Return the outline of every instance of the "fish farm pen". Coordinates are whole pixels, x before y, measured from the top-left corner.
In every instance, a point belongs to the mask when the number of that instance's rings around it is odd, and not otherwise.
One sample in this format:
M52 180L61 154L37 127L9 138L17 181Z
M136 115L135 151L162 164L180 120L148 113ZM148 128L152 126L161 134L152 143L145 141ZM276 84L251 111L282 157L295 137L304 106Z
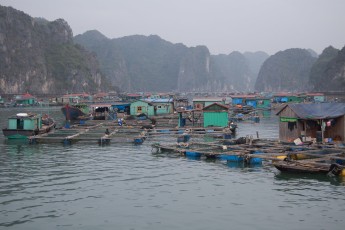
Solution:
M114 143L120 143L143 144L145 140L149 140L152 147L152 152L156 154L162 153L175 154L195 159L213 159L223 161L232 162L241 165L254 165L269 164L275 167L282 172L305 173L319 173L345 176L345 148L343 144L329 143L325 144L319 143L308 143L305 145L296 145L293 143L284 143L277 140L261 139L258 134L252 136L240 137L235 139L233 133L228 128L214 127L188 127L178 128L175 121L171 123L171 117L158 119L154 127L150 121L126 120L124 124L119 125L117 121L111 120L90 120L59 128L49 133L29 137L29 144L52 143L60 143L69 145L75 143L107 145Z

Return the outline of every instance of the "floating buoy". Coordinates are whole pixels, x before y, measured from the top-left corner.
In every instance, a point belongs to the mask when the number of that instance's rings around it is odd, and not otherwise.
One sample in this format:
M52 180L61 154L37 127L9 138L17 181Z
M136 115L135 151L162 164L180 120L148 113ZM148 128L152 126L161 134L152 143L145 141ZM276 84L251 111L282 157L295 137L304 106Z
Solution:
M287 157L284 155L280 156L275 157L280 160L285 160Z
M341 174L340 172L340 176L345 176L345 169L342 169Z

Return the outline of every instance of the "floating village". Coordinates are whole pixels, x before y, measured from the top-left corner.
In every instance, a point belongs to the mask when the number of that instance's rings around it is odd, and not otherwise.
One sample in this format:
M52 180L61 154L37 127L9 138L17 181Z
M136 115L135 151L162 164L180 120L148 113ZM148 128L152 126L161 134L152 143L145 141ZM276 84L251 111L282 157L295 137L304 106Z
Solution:
M40 100L27 93L22 95L16 95L8 103L2 97L0 102L2 107L17 107L40 106L44 104L61 107L61 112L65 119L64 124L59 128L53 117L27 112L14 114L8 118L7 127L3 127L3 135L9 139L25 139L30 144L44 144L60 143L66 145L72 145L77 142L93 143L101 145L109 145L113 143L127 143L135 145L143 144L146 140L153 139L152 152L159 153L176 154L197 159L216 159L243 165L253 165L270 164L282 172L302 174L324 174L332 176L345 176L345 95L318 93L306 93L302 94L280 93L268 95L256 94L213 95L195 94L191 95L157 94L153 95L144 93L119 95L110 93L100 93L92 96L86 93L78 94L69 94L44 100ZM261 139L259 133L249 136L239 137L235 134L239 130L238 123L245 121L260 122L260 112L269 111L278 117L279 127L279 139ZM204 137L209 137L206 142Z

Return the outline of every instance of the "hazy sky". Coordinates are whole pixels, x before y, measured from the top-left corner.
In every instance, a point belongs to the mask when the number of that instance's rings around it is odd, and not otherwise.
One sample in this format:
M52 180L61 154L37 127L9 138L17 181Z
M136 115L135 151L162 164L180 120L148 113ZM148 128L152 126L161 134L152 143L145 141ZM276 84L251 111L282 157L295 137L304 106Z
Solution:
M182 43L189 47L200 45L206 45L212 54L228 54L233 51L264 51L270 54L290 48L310 48L319 53L330 45L341 50L345 45L345 0L97 0L0 0L0 5L7 6L23 11L33 17L43 17L50 21L60 18L65 19L72 28L74 35L80 34L86 31L96 29L109 38L117 38L136 34L145 35L155 34L172 43Z

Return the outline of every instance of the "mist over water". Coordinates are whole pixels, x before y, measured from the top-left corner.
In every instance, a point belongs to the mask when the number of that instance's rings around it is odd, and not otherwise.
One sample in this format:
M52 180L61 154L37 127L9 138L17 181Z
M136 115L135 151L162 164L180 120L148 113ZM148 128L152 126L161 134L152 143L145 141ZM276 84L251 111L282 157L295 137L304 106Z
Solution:
M176 139L162 138L149 138L143 145L115 144L101 146L96 143L77 143L73 145L47 144L30 145L22 141L9 141L0 136L0 159L0 229L159 229L344 229L345 195L344 178L321 176L314 176L282 174L266 161L262 166L248 167L216 160L196 160L173 154L159 154L152 151L151 144L162 141L173 143ZM258 131L260 138L278 138L278 126L276 117L264 117L259 123L247 122L239 123L238 136L252 135L256 137ZM16 108L15 110L0 109L2 128L6 125L6 117L24 110ZM59 108L51 108L48 112L62 125L63 119Z

